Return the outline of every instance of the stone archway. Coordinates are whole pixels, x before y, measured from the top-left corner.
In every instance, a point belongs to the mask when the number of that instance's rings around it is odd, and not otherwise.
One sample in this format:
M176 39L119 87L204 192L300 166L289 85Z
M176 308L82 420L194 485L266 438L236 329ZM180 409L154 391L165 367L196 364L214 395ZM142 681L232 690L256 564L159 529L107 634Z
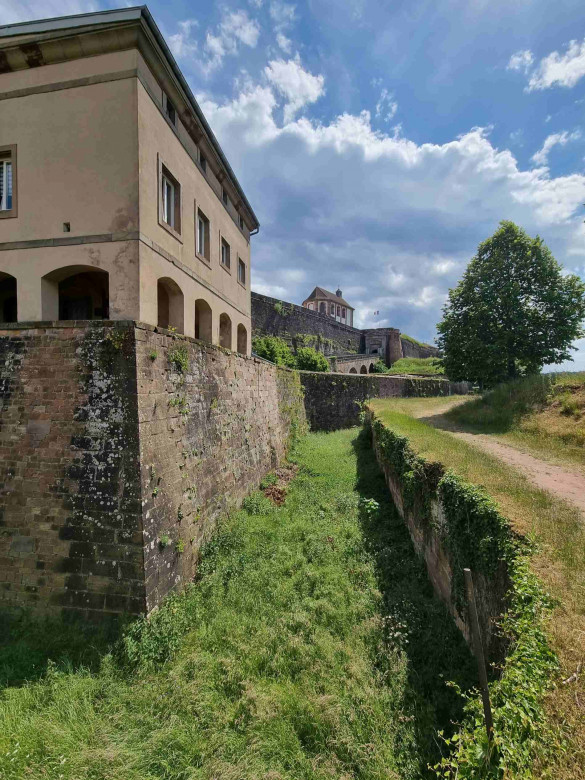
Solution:
M230 317L225 313L220 314L219 327L219 345L231 350L232 348L232 323Z
M167 277L157 279L157 325L165 329L172 328L181 333L184 333L184 298L182 290L175 281Z
M365 365L362 365L360 369L360 374L366 374L368 373L367 368Z
M42 314L44 320L109 320L109 273L93 266L72 265L57 269L45 275L41 280Z
M197 299L195 303L195 338L212 344L212 310L209 304L203 299Z
M243 354L247 354L247 343L248 339L247 334L247 330L243 324L238 324L237 331L237 349L238 353Z
M351 368L349 371L350 374L357 374L357 369L355 368Z
M16 278L6 273L0 273L0 323L17 322L17 282Z

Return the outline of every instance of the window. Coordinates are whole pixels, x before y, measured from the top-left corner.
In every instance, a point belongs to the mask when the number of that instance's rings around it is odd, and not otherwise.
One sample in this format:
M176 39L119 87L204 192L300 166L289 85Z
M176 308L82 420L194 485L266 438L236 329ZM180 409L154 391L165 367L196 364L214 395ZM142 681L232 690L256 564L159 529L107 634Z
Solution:
M229 200L227 192L223 186L222 189L222 200L225 206L226 205L227 206L229 202Z
M312 303L308 303L307 308L310 310L314 309L313 308L313 304Z
M16 217L16 146L8 146L6 147L0 147L0 217Z
M335 316L335 304L330 304L330 314L331 316Z
M208 172L207 171L207 161L205 156L200 152L200 165L204 173Z
M344 306L342 309L342 318L346 318L346 309Z
M225 268L230 269L231 262L230 259L230 245L222 237L221 242L221 263Z
M337 309L337 316L341 317L341 308L338 304Z
M239 226L242 231L243 231L245 226L244 220L241 214L238 216Z
M320 313L326 314L326 305L324 302L320 302L319 307Z
M200 209L197 209L196 230L196 248L197 254L209 261L210 257L210 222Z
M172 124L176 126L176 110L173 104L165 93L163 93L163 109L165 114Z
M240 259L238 259L238 280L241 284L245 286L246 282L246 267L244 262Z
M170 226L174 228L175 226L175 189L174 185L167 177L163 175L162 180L163 213L163 220Z
M159 180L160 184L159 191L159 223L171 232L178 238L181 232L181 186L162 162L159 157Z

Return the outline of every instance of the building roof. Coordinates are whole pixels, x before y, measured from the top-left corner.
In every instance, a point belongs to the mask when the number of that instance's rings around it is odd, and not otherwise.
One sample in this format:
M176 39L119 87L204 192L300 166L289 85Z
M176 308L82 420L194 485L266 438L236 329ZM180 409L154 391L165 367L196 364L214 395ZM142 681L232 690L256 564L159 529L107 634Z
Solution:
M41 41L54 32L76 28L81 28L79 32L89 32L95 27L102 25L127 24L134 21L144 24L160 48L188 103L196 116L233 185L255 224L255 228L259 229L259 222L236 177L178 65L155 22L147 6L143 5L129 8L59 17L0 26L0 50L2 46L2 38L25 36L28 44L31 37L39 37ZM0 73L13 69L0 58Z
M352 310L356 310L341 297L320 287L315 287L313 291L303 303L315 300L328 300L342 305Z

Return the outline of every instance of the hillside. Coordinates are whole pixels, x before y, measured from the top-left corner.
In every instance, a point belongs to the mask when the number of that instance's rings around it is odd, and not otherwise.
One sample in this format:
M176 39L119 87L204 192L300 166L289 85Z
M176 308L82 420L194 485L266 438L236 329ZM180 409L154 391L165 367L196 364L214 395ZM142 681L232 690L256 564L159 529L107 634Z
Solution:
M446 418L464 430L478 433L493 434L510 443L545 458L574 463L585 466L585 372L544 375L520 379L500 386L478 398L458 405L446 414Z

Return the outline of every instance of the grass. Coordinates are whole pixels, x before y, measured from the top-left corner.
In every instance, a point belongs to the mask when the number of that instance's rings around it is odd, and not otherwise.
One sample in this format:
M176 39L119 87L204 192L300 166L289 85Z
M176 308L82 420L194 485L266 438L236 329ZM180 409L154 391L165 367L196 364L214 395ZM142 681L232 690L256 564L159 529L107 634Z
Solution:
M520 473L488 454L408 414L409 406L416 415L424 409L439 409L439 400L428 403L429 399L402 399L398 402L388 399L370 401L372 408L381 421L397 433L407 437L416 452L431 461L441 462L469 482L482 487L495 499L504 515L510 520L515 531L534 540L538 550L532 559L533 568L559 603L548 628L553 646L561 659L563 677L569 677L585 658L585 525L578 510L535 487ZM560 763L551 776L543 771L538 777L585 778L585 721L581 709L585 704L585 684L582 676L576 683L566 686L558 685L546 703L552 718L562 728L567 740L572 734L571 748L562 749Z
M74 638L74 629L55 622L17 624L0 652L5 687L0 699L0 779L5 780L39 779L90 780L288 780L421 778L440 753L435 729L449 729L461 713L461 698L445 681L452 680L465 689L474 679L470 655L453 623L433 594L422 565L414 554L406 528L389 501L387 490L367 441L355 430L308 435L298 450L299 471L282 506L277 507L261 494L253 494L245 503L246 508L227 519L203 551L197 582L183 595L169 599L148 621L139 621L124 629L122 640L112 644L112 636L96 635L92 650L79 637L69 653L65 637Z
M401 333L400 338L410 342L411 343L420 347L437 348L432 345L419 341L414 338L403 333Z
M478 433L493 434L512 444L542 457L585 466L585 372L532 376L501 385L480 397L457 406L446 415L449 420L463 429Z
M414 374L428 376L443 376L444 372L441 361L436 358L418 358L408 357L397 360L386 373L393 374Z

